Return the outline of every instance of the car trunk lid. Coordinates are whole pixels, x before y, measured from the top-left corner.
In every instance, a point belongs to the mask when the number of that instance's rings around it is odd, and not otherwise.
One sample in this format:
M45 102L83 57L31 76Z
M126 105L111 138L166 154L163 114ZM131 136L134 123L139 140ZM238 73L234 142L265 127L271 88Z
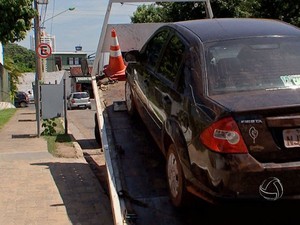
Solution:
M282 90L273 92L264 91L249 93L240 93L218 96L213 96L210 98L231 112L237 123L244 140L248 148L249 153L259 161L264 163L269 162L279 163L296 161L300 161L300 91L296 90Z

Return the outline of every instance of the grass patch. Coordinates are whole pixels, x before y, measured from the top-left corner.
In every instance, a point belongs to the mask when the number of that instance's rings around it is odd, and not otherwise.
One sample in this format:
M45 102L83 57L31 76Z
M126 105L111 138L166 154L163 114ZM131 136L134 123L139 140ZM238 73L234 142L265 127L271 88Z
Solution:
M0 110L0 128L1 130L4 126L16 112L18 110L15 108L8 108L10 109L6 109Z
M57 126L53 127L55 130L55 132L50 135L43 135L43 137L47 140L47 144L48 150L52 155L57 155L57 148L58 144L63 144L71 146L73 146L73 140L71 135L69 134L65 134L65 131L62 120L61 118L55 118L54 121L56 125Z

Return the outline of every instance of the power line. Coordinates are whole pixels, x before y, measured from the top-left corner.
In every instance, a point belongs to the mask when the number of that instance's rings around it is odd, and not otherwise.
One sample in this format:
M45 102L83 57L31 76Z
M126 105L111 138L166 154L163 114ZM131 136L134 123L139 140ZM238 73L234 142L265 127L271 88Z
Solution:
M52 17L53 19L55 9L55 0L53 0L53 4ZM51 22L50 34L52 34L52 32L53 20Z

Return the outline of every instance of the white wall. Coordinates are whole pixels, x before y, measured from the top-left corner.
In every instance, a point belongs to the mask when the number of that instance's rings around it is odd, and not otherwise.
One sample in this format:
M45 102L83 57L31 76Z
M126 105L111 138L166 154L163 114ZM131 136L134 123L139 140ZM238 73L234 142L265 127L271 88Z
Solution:
M69 78L69 72L63 70L61 71L51 72L47 72L43 73L42 78L42 83L47 84L63 84L63 80L65 77L66 81L66 94L72 93L71 92L71 78ZM20 82L17 86L19 91L21 91L28 92L29 90L33 93L32 83L33 85L35 82L35 73L24 73L22 79L21 77Z
M3 48L1 41L0 43L0 64L4 65L4 61Z

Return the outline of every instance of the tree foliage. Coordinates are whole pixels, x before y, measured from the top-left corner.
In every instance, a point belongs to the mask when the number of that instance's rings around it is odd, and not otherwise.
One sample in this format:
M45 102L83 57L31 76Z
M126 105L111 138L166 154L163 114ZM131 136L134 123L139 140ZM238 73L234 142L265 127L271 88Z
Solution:
M10 42L15 42L23 40L26 37L27 31L31 29L32 25L32 20L37 12L33 8L33 0L0 0L0 41L4 44Z
M206 15L205 9L203 4L199 3L188 2L178 3L172 3L168 2L166 3L157 3L161 6L160 7L164 9L165 17L165 22L179 21L186 20L197 19L204 18Z
M133 17L132 15L131 20L133 23L142 23L145 21L151 23L161 22L165 20L165 19L161 17L164 16L163 9L155 4L152 4L148 5L142 5L138 6L137 11L133 13Z
M254 16L268 18L278 19L292 24L300 27L300 16L299 18L300 2L298 1L293 1L273 0L263 0L265 1L260 1L259 10L256 10Z
M19 84L19 80L23 75L24 72L31 72L35 71L35 52L26 48L23 47L16 44L12 44L8 43L8 44L4 45L4 68L8 71L9 75L10 87L10 94L12 99L14 98L14 94L17 90L17 84Z
M222 0L213 0L212 2L211 0L211 5L213 12L215 18L223 18L244 17L252 17L252 11L254 8L257 2L257 0L246 0L242 1L238 0L226 0L228 1Z
M263 0L265 1L257 0L210 0L213 12L215 18L235 18L233 17L249 18L253 17L262 18L279 19L297 26L300 26L300 18L299 16L300 2L280 0ZM197 2L168 2L160 3L159 2L149 5L142 5L138 7L131 18L132 23L162 22L171 22L195 19L201 19L207 17L205 10L204 4Z
M21 73L28 72L34 72L35 70L35 52L32 50L28 50L28 49L17 44L13 44L9 43L4 45L4 58L10 58L14 63L18 69Z
M4 58L4 68L8 71L10 79L9 78L10 84L10 95L12 99L14 98L14 94L17 90L17 85L19 82L19 77L20 79L23 75L15 64L13 60L10 58L6 58L8 57Z

